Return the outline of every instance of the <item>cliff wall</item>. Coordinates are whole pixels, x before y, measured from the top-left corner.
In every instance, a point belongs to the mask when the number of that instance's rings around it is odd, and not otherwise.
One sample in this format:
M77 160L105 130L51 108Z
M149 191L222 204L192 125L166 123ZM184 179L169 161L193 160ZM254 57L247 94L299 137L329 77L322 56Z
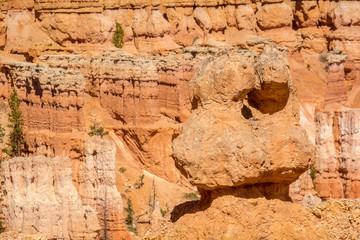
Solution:
M198 43L215 45L221 42L234 45L245 45L250 35L256 35L272 39L277 43L288 47L293 51L302 50L306 52L319 53L334 50L339 50L351 53L351 59L356 60L359 56L358 45L359 35L357 30L359 26L357 11L360 7L359 3L355 1L300 1L280 0L274 1L228 0L205 1L199 0L182 1L164 0L114 1L110 0L80 1L21 1L1 0L1 8L4 21L1 28L2 47L16 51L25 51L25 47L34 50L33 55L40 51L72 51L81 50L82 46L96 45L96 48L85 47L86 51L95 52L111 46L112 36L115 29L115 21L121 24L125 33L125 49L133 51L153 53L173 51L181 47L188 46ZM43 38L36 37L40 33Z
M30 234L43 233L49 239L99 239L104 233L105 228L110 235L117 239L128 239L129 235L125 230L122 199L116 187L115 158L116 149L113 143L106 140L95 138L85 142L86 154L76 173L72 171L74 163L71 159L58 157L52 158L41 156L22 158L15 158L2 162L4 181L2 188L4 192L4 216L6 230ZM76 181L72 181L75 175Z

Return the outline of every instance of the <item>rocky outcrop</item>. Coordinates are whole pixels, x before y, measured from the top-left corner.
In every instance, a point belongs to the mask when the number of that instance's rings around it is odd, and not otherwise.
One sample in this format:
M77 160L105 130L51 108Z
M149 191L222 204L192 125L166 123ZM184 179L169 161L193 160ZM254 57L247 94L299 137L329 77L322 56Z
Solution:
M317 221L315 217L300 205L275 199L269 200L260 197L251 199L241 198L230 195L225 195L214 199L209 207L191 214L187 214L182 217L171 227L163 232L163 239L182 239L189 238L194 239L202 237L209 239L219 239L219 235L223 239L300 239L331 239L329 235Z
M68 158L49 158L42 156L30 158L17 158L4 161L2 165L3 173L5 178L4 187L6 193L4 197L4 217L7 231L13 231L30 234L42 233L49 239L97 239L102 236L105 228L110 235L117 239L130 239L124 225L123 206L121 196L116 187L115 150L115 143L95 137L85 142L85 153L82 161L72 161Z
M347 90L345 82L345 75L344 64L346 60L346 54L338 52L330 52L327 57L328 67L327 88L326 86L325 99L322 108L327 109L332 109L339 108L339 106L344 106L347 102Z
M79 195L72 182L72 177L71 162L69 158L49 158L42 156L31 158L15 158L2 162L2 169L4 176L4 184L3 188L6 193L4 197L4 212L6 227L7 231L14 231L29 234L43 233L50 239L94 239L99 236L100 226L94 209L83 204Z
M85 142L85 156L83 162L80 166L76 178L79 180L76 183L80 197L84 205L88 205L96 211L101 230L100 234L102 235L105 228L110 236L115 239L128 239L128 235L125 228L124 222L123 206L121 197L116 187L116 180L115 157L116 148L114 143L107 140L100 139L99 136Z
M113 118L120 121L125 124L132 124L136 125L145 124L152 124L159 120L161 116L165 116L177 121L183 120L187 117L189 101L187 99L188 94L187 89L187 83L195 73L200 60L194 60L192 55L186 51L179 59L174 55L159 58L134 55L125 53L117 54L105 54L98 58L91 59L76 55L54 56L43 56L39 59L44 65L68 69L75 69L82 72L88 84L86 90L91 95L98 98L102 106L111 114ZM120 104L112 104L117 101Z
M59 156L69 156L72 158L77 158L81 157L80 150L82 147L82 138L85 131L84 124L84 116L82 110L84 103L84 92L86 83L84 77L80 72L72 70L65 70L58 68L47 68L39 65L14 61L5 61L1 63L0 92L0 98L4 99L8 99L12 89L16 89L22 102L21 107L23 117L25 121L26 137L28 151L34 155L45 155L50 157Z
M216 44L223 43L241 45L249 35L256 35L272 39L278 44L289 47L293 51L299 50L309 53L325 53L332 50L338 50L351 53L351 59L358 58L359 35L357 29L359 28L357 12L359 5L357 1L317 1L313 0L300 2L286 0L258 2L253 0L245 1L172 1L168 0L150 1L121 1L117 0L91 1L63 1L58 3L48 0L36 1L32 0L22 1L1 0L1 7L2 13L7 19L1 27L0 35L5 41L7 49L24 53L12 33L7 36L5 32L12 32L16 28L20 37L29 41L23 43L33 56L38 56L40 52L53 52L57 51L74 52L100 52L104 49L113 47L111 42L115 27L115 22L120 22L124 31L125 49L133 52L164 53L195 44ZM13 16L31 16L28 23Z
M189 83L192 106L192 112L187 122L183 124L178 137L173 142L173 154L182 173L200 190L201 200L194 202L189 202L176 206L171 214L171 222L156 235L148 234L148 239L183 239L187 238L226 239L277 239L281 238L292 239L330 239L349 235L339 233L343 227L347 228L353 237L359 237L356 224L360 217L355 214L352 218L355 224L344 223L340 227L330 220L333 212L326 207L320 207L316 210L307 210L301 206L288 201L289 185L313 164L313 157L314 150L302 128L298 124L299 118L291 80L286 63L286 59L279 48L266 47L260 56L250 51L236 51L205 60L198 73ZM343 201L342 205L347 206L357 212L355 203ZM326 209L328 216L323 218L315 213ZM277 142L278 132L286 142ZM346 218L347 214L342 212L338 217ZM282 147L274 148L276 142ZM263 156L258 151L266 152ZM288 127L291 131L286 133ZM301 148L301 153L297 152ZM266 142L270 139L271 143Z
M260 183L290 183L294 181L311 166L314 160L313 153L313 148L308 141L305 131L299 125L299 108L294 96L292 82L286 62L286 55L274 47L267 47L261 55L248 51L236 51L205 60L198 73L189 83L190 98L192 105L192 113L187 121L182 127L179 135L173 143L173 155L177 164L191 183L201 189L208 190Z
M317 160L315 166L317 172L315 182L315 187L320 197L324 199L337 198L360 198L360 185L359 181L360 167L358 146L359 144L359 110L349 109L347 110L331 111L319 112L316 119L318 132L316 141L317 153Z
M355 239L359 238L360 234L360 202L357 198L356 200L330 200L309 209L318 219L321 224L326 228L330 235L330 239Z

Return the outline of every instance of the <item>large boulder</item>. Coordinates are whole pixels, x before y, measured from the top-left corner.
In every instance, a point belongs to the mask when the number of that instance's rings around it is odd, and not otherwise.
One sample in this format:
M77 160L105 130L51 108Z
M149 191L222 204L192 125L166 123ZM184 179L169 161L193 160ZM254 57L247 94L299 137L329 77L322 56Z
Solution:
M314 150L307 137L306 133L299 125L299 108L295 96L284 50L273 46L267 46L260 55L250 51L238 50L205 60L196 76L189 82L189 88L192 105L192 112L188 120L182 127L179 136L173 141L173 154L177 165L191 183L203 190L210 190L260 183L284 183L289 184L294 181L313 164L314 159L313 155Z

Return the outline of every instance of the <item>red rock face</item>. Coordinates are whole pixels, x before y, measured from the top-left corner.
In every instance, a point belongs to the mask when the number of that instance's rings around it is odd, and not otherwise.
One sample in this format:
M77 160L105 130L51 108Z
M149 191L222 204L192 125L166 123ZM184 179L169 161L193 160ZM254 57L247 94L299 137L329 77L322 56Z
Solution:
M81 138L85 130L84 125L84 118L82 110L84 103L85 80L80 72L46 68L32 64L17 62L2 65L1 72L1 97L7 99L13 88L17 90L19 97L22 101L21 108L25 122L26 138L29 152L35 155L46 155L50 157L59 156L69 156L73 158L80 157L78 150L81 149ZM68 141L70 137L74 141Z
M188 82L194 77L203 59L218 54L219 48L229 52L239 48L262 52L267 41L261 37L269 38L281 46L288 47L289 54L295 52L303 59L300 67L290 62L290 72L297 70L297 77L293 77L298 93L301 112L300 123L308 127L318 152L316 167L319 172L315 180L316 193L311 179L307 173L291 187L294 201L302 201L302 197L308 192L326 198L358 197L359 189L357 184L358 168L356 130L344 130L344 124L357 118L357 112L349 109L342 111L343 107L360 107L360 37L359 2L351 1L227 0L223 1L183 0L136 1L122 0L51 1L47 0L0 0L0 49L6 52L23 54L27 60L39 63L39 68L34 64L10 63L1 58L0 99L7 100L12 87L16 88L23 102L21 106L25 120L26 138L31 155L66 156L71 157L75 187L79 190L79 173L85 155L86 117L89 113L84 110L84 100L87 94L97 100L113 122L107 125L124 144L141 168L172 182L182 182L181 174L176 168L172 157L171 142L178 135L179 123L184 123L188 118L191 106L189 98ZM116 22L120 22L124 31L124 51L117 49L111 44ZM322 55L328 56L328 51L330 56L325 60L317 59ZM324 109L319 116L315 119L316 111ZM341 56L346 52L346 59ZM112 53L102 55L105 51Z

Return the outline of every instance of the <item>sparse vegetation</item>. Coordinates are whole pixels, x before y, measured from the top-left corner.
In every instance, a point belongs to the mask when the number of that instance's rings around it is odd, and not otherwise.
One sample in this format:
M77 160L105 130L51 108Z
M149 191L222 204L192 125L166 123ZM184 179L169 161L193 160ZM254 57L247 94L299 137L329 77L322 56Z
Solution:
M317 172L318 172L315 167L311 167L313 168L310 168L310 176L313 181L315 180Z
M123 167L120 167L119 170L120 173L124 173L127 169Z
M193 201L197 200L201 199L200 198L197 193L186 193L182 196L185 198Z
M310 64L307 64L307 69L310 70L311 70L311 68Z
M10 105L10 113L8 114L10 123L8 126L11 130L11 132L9 138L9 143L7 143L7 144L9 148L6 148L2 150L5 153L10 157L19 156L25 151L25 140L23 136L23 129L24 121L22 117L22 113L20 109L20 105L21 101L18 97L17 91L14 89L12 94L10 96L9 107Z
M324 68L325 72L328 72L329 68L329 66L327 64Z
M128 231L130 231L136 234L137 236L137 228L135 223L134 222L134 217L135 211L134 211L132 202L130 198L128 198L127 203L127 207L123 209L128 213L128 215L125 219L126 226Z
M144 184L143 179L144 179L144 175L141 175L137 181L134 185L136 189L140 189Z
M38 64L36 64L36 67L39 68L41 66Z
M109 131L105 131L105 128L102 126L99 125L101 124L97 122L95 118L93 121L93 125L89 127L91 131L87 134L90 136L101 136L99 137L104 138L102 137L109 134Z
M155 182L155 178L153 179L152 188L152 192L149 197L149 202L148 204L150 207L151 212L153 212L155 208L155 205L157 196Z
M166 209L162 209L160 206L160 210L162 217L165 217L168 212L169 212L169 208L167 202L166 205Z
M133 223L134 217L133 219L134 215L135 212L134 211L132 202L130 198L129 198L127 202L127 208L126 206L125 210L128 214L128 215L125 220L125 223L128 225L132 225Z
M310 170L310 176L312 180L315 192L316 190L317 192L316 188L316 185L315 181L316 175L318 172L316 168L315 167L311 167Z
M122 48L124 43L124 32L121 25L117 22L116 23L116 28L113 38L112 43L113 43L115 47L120 48Z

